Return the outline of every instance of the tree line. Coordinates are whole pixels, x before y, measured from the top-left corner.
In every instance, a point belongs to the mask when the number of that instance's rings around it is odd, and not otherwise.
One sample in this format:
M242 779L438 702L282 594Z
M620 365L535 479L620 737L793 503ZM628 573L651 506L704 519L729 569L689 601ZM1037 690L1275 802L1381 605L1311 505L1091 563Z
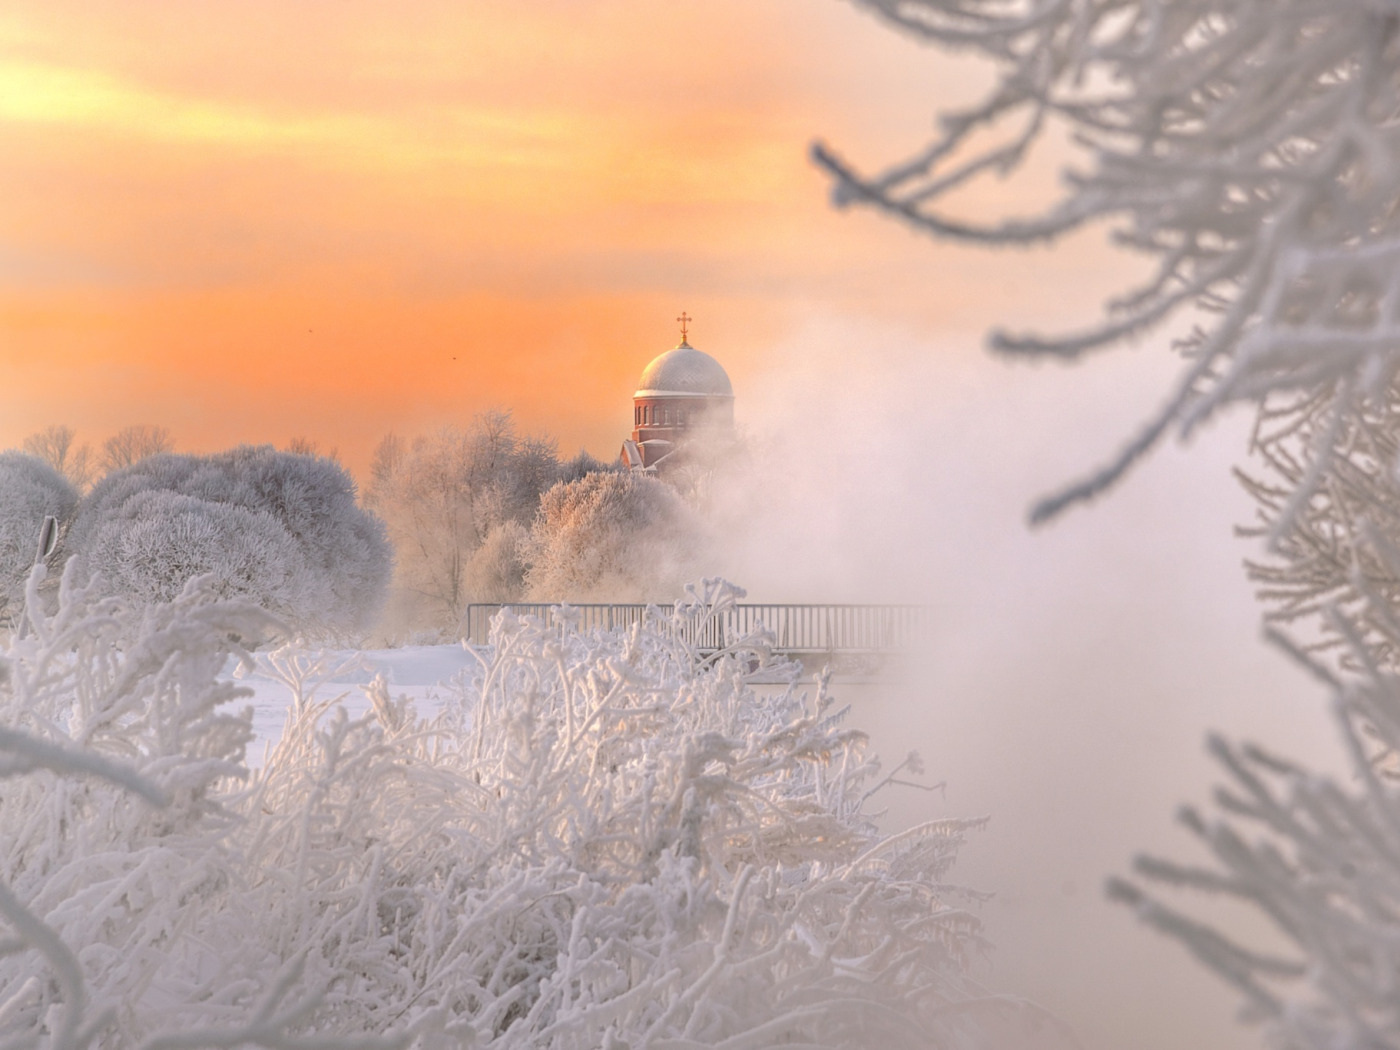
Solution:
M0 623L17 621L44 517L53 516L60 525L53 566L75 558L111 593L150 603L172 600L194 575L212 574L218 594L251 598L286 624L289 633L316 638L439 641L454 637L468 603L509 601L670 600L699 569L703 530L698 513L682 494L656 478L633 474L586 454L561 459L554 439L519 433L508 412L495 410L408 440L390 433L377 446L363 491L337 459L302 438L283 448L246 446L208 456L176 452L170 432L155 426L129 426L94 451L63 424L27 437L20 449L0 453Z

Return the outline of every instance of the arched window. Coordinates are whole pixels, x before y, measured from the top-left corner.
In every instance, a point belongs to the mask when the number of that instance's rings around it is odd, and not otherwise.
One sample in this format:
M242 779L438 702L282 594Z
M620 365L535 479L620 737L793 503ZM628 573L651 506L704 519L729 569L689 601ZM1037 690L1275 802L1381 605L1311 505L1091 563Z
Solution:
M662 425L669 425L669 410L664 408L662 410Z

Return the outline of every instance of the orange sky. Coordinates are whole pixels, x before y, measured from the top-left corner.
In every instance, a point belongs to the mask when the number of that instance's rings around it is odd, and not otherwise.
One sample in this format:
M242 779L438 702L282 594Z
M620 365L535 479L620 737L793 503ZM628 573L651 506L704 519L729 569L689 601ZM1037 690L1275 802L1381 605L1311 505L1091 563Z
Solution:
M0 449L53 422L67 422L94 444L126 423L164 424L187 451L308 436L360 469L384 432L415 433L496 405L511 409L524 429L554 433L563 448L612 457L631 417L627 398L645 361L675 341L674 318L683 308L696 318L692 342L721 359L734 378L742 422L745 382L763 374L770 348L828 317L871 316L926 332L980 330L996 320L1084 315L1078 268L1111 270L1102 253L1080 252L1073 266L1046 267L1044 252L1021 257L941 246L867 213L835 213L805 149L819 135L874 166L916 147L938 104L974 95L979 71L901 39L847 4L817 0L305 0L135 0L115 6L80 0L13 0L0 11Z

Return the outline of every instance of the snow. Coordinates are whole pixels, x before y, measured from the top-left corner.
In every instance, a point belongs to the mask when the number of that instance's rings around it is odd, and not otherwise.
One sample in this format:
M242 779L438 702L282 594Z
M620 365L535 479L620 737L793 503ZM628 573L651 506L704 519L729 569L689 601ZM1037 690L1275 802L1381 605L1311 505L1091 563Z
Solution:
M451 690L454 677L479 665L478 657L460 643L371 650L334 649L314 651L316 656L338 670L321 681L307 699L324 700L334 698L355 719L367 713L372 705L365 692L376 677L381 677L394 695L412 700L418 716L431 718L441 713L443 697ZM232 710L252 706L254 738L248 753L251 765L260 766L268 748L280 739L288 712L295 704L295 689L272 665L267 654L261 653L254 668L245 668L237 658L230 657L221 676L252 694L229 703Z
M488 1045L503 1050L790 1045L846 1050L981 1046L982 1018L1044 1020L1037 1008L984 993L965 973L981 944L974 894L945 881L964 837L984 821L943 819L885 836L867 802L918 764L912 756L883 776L863 733L849 726L822 683L758 696L747 680L752 663L780 666L758 634L703 659L682 638L732 606L741 591L712 580L672 625L585 632L568 608L540 617L501 615L481 655L445 645L365 654L285 647L249 654L234 639L263 636L268 614L245 602L220 597L208 577L190 583L173 602L131 605L66 572L54 614L31 602L31 630L0 655L0 834L9 844L0 873L0 914L8 937L0 961L0 1043L36 1047L356 1046L366 1050ZM268 749L259 769L245 763L249 694ZM275 743L271 720L286 715Z

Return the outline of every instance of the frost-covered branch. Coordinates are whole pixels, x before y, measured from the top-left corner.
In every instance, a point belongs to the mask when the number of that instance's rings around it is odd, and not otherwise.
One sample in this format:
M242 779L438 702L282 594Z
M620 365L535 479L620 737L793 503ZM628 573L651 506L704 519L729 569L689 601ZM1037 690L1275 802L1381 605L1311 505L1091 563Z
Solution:
M1273 1045L1309 1050L1340 1047L1400 1048L1400 997L1396 993L1400 964L1400 799L1391 772L1400 742L1400 680L1380 673L1338 689L1333 713L1352 761L1354 778L1342 783L1252 746L1233 746L1217 738L1210 748L1227 775L1227 785L1215 793L1219 815L1213 820L1190 808L1181 817L1215 857L1215 865L1206 869L1144 856L1137 861L1137 882L1117 878L1109 883L1110 896L1134 909L1140 919L1177 940L1243 995L1249 1007L1247 1017L1264 1024ZM1163 897L1184 890L1231 898L1261 912L1272 928L1276 944L1265 949L1242 945Z
M1022 244L1055 237L1090 224L1107 223L1120 244L1157 259L1148 283L1115 300L1101 323L1079 334L1044 339L996 332L992 343L1003 351L1074 357L1178 319L1200 327L1181 347L1189 360L1178 389L1135 441L1098 473L1035 509L1039 519L1103 490L1172 427L1184 434L1227 404L1283 393L1325 396L1332 411L1347 417L1386 395L1400 364L1400 237L1395 210L1400 197L1400 70L1399 10L1393 3L1359 0L861 0L882 17L922 38L977 51L1001 67L1000 80L980 104L943 116L941 136L908 161L866 176L826 145L814 146L814 158L834 177L837 203L869 203L931 233L990 244ZM1014 170L1044 127L1061 127L1080 148L1081 166L1066 174L1064 194L1042 214L976 226L942 209L948 195L971 180ZM1300 479L1301 488L1277 527L1281 535L1320 484L1336 450L1324 444L1316 449L1321 467Z
M544 618L501 616L474 672L460 676L441 715L425 720L378 679L368 687L372 710L359 718L317 692L339 665L287 649L267 658L298 696L280 740L257 772L244 764L248 718L221 710L241 692L225 678L236 635L259 637L265 615L190 585L175 602L133 610L68 576L57 611L7 651L0 725L16 748L40 740L0 793L0 913L0 1045L262 1046L277 1050L462 1045L569 1050L627 1046L974 1047L984 1014L1035 1008L979 992L965 968L982 944L970 894L945 881L963 837L982 822L949 820L883 837L865 809L879 767L820 683L813 696L792 685L760 699L747 682L755 664L774 670L761 639L742 640L702 662L689 642L739 592L716 580L629 629L586 634L564 608ZM168 803L155 809L127 789L148 782Z

